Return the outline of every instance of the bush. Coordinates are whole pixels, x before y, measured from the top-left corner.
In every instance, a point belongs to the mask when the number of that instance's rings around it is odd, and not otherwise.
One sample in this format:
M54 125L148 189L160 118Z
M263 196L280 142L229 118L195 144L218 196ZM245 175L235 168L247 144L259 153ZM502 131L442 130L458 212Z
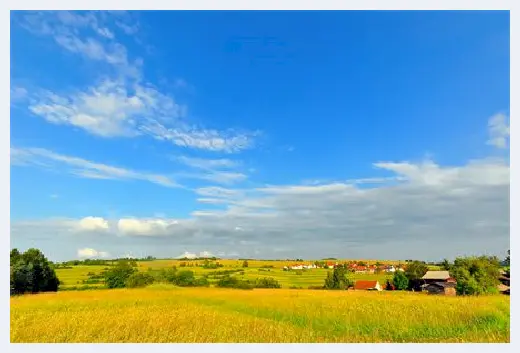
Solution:
M145 273L141 273L137 272L130 275L126 281L126 287L131 288L135 288L144 287L154 282L154 278L152 275Z
M278 281L272 278L263 278L261 279L257 279L254 286L256 288L281 288L281 286L278 282Z
M393 284L396 290L404 290L408 289L409 285L409 281L407 277L404 273L400 271L396 271L394 274L393 280Z
M323 286L309 286L308 289L315 290L322 290L326 288Z
M247 268L248 266L248 261L246 260L244 260L242 266L243 268Z
M32 248L21 254L17 249L11 250L10 259L10 288L11 294L35 293L40 292L57 291L60 283L56 275L54 268L40 250Z
M128 261L119 261L117 265L112 268L105 273L105 283L108 288L123 288L126 286L126 282L129 277L137 271Z
M324 288L327 289L337 289L335 290L343 289L347 289L353 285L353 282L346 277L348 272L346 266L337 266L332 273L330 272L327 273L327 278L325 279Z
M227 275L221 279L216 283L217 287L227 288L246 289L253 289L253 285L248 281L244 280L240 280L234 277L229 277L231 276Z

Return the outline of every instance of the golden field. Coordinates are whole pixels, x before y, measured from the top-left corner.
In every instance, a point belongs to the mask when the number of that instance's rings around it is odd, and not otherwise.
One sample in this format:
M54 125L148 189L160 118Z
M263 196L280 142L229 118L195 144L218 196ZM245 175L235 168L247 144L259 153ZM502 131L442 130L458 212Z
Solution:
M510 342L510 305L508 296L456 297L443 297L405 292L373 292L273 289L238 290L211 288L177 288L170 285L155 285L141 289L73 291L11 297L11 342L225 342Z

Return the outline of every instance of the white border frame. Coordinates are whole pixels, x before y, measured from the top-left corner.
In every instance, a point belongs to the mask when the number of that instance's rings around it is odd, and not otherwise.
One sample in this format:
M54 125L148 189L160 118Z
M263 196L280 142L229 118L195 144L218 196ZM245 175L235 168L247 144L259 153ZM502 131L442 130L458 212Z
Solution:
M9 0L1 2L4 8L1 22L4 29L2 36L2 47L8 51L2 58L3 93L0 98L5 102L4 108L7 112L1 120L1 130L3 144L7 151L1 154L3 168L8 168L9 162L10 118L10 89L6 86L10 81L10 14L9 10L50 9L134 10L157 9L210 10L228 10L232 9L253 10L409 10L510 10L510 31L511 35L510 60L510 97L519 97L518 80L520 13L519 0L414 0L360 0L356 1L324 0L315 1L303 0L218 0L188 0L184 1L172 0L48 0L44 2L36 0ZM427 352L453 348L457 351L483 352L492 349L512 351L513 345L518 341L514 335L518 326L514 318L518 310L511 297L511 343L491 347L486 344L454 344L443 344L443 348L435 344L374 344L272 344L267 347L263 344L183 344L124 344L123 352L134 352L153 351L170 352L175 349L193 352L217 352L242 351L262 352L266 350L303 353L320 351L341 352L351 349L361 352L376 350L400 352L405 351L418 351ZM2 308L2 342L7 344L8 351L61 352L85 352L89 351L113 352L120 348L111 344L59 344L10 344L10 336L7 329L10 325L9 305L5 304ZM10 168L7 172L1 174L3 188L9 199L2 202L1 224L4 231L0 239L1 247L5 252L5 256L0 257L2 282L5 303L9 300L7 295L8 259L7 252L10 248ZM510 234L514 234L518 227L518 222L513 215L520 215L518 196L519 188L511 182L510 191ZM520 180L518 157L513 151L517 148L514 139L510 139L511 180ZM510 236L510 247L516 254L517 241L515 236ZM514 116L516 102L510 98L510 116ZM520 266L513 263L514 273L520 273ZM511 126L511 136L515 132L514 122Z

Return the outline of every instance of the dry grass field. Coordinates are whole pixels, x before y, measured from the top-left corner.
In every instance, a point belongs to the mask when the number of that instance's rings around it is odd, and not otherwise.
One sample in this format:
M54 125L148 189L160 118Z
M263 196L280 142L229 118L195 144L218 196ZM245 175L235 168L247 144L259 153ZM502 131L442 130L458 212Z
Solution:
M74 291L11 297L11 342L510 342L510 305L508 296L454 297L442 297L404 292L372 292L270 289L241 290L208 288L177 288L170 285L154 285L148 288L95 291Z

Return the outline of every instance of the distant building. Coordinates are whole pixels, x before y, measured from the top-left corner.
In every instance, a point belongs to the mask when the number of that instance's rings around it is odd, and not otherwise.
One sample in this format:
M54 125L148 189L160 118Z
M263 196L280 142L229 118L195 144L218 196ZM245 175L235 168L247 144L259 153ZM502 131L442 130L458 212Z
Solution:
M451 296L455 296L456 294L456 288L455 290L456 283L452 282L434 282L424 285L423 288L430 294L435 294Z
M426 284L438 282L444 282L448 281L452 282L454 281L450 276L449 271L427 271L425 275L422 278Z
M422 288L430 294L440 294L452 296L456 295L456 280L450 276L449 271L427 271L425 275L421 278L424 282Z
M501 275L499 278L500 283L501 282L498 286L498 288L499 292L503 294L510 295L510 278L505 275Z
M355 281L354 288L354 290L371 290L382 291L382 287L381 286L377 280L376 281L358 280L359 281Z

